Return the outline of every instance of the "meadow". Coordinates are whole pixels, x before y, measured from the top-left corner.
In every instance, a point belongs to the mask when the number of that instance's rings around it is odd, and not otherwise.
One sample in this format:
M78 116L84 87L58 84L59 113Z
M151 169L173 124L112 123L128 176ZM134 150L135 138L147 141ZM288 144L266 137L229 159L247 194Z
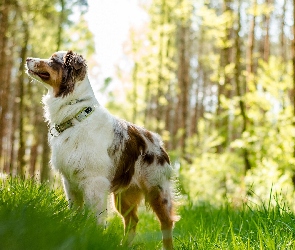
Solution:
M50 188L48 184L39 184L32 180L22 180L13 178L2 181L0 191L0 249L17 250L75 249L129 249L125 246L121 245L123 230L121 218L112 212L107 227L104 231L96 225L95 216L88 210L78 211L69 209L62 190ZM283 204L270 205L271 203L258 206L253 205L237 208L227 205L217 207L206 203L194 205L187 199L180 204L178 211L181 217L180 221L176 223L174 231L174 239L175 249L295 249L295 214ZM144 204L140 211L140 221L138 227L138 234L131 249L161 249L161 237L159 225L157 221L150 210L146 210Z

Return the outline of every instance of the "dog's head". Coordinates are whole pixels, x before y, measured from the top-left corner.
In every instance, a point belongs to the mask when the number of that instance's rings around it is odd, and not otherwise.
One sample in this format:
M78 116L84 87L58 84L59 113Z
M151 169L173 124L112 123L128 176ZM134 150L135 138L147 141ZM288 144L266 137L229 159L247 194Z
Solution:
M55 97L64 97L73 92L76 83L83 80L86 76L87 68L86 62L81 55L79 55L71 51L66 52L64 51L60 51L55 53L48 59L31 58L27 58L26 62L27 68L27 72L30 76L38 81L42 82L48 89L52 88Z

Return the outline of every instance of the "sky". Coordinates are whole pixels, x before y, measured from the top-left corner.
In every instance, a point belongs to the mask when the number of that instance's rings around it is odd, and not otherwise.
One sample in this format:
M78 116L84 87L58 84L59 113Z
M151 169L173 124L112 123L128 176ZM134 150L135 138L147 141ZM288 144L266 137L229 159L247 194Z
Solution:
M108 77L114 77L115 71L115 66L118 61L123 55L123 44L128 38L128 33L131 26L136 26L141 25L146 17L145 12L138 5L138 0L88 0L89 7L86 16L90 29L94 35L95 39L95 47L96 51L95 58L100 66L100 76L104 79Z

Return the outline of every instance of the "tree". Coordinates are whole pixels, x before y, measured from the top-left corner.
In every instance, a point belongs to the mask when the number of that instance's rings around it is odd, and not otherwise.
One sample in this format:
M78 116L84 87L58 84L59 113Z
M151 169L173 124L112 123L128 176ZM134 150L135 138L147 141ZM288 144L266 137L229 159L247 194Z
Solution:
M48 57L51 53L65 44L74 47L74 41L70 43L64 39L63 35L65 28L71 28L75 26L74 21L69 22L69 17L72 12L73 6L80 6L81 12L85 12L83 5L87 7L87 2L83 1L51 1L47 0L43 1L9 1L3 0L0 6L0 20L1 24L0 45L1 45L0 52L1 57L0 64L0 79L3 84L0 93L0 170L8 174L19 175L25 177L34 176L40 171L42 181L49 178L48 172L49 168L49 150L47 136L47 127L43 120L43 110L40 104L41 96L44 92L44 88L40 85L34 85L28 78L25 73L25 61L27 56ZM93 50L93 36L90 35L86 22L81 21L79 25L84 25L79 42L86 40L84 50L85 51ZM50 27L50 29L44 29L44 27ZM42 40L42 46L39 45Z
M235 36L235 46L236 52L235 59L234 80L236 84L236 89L239 100L240 113L242 118L242 129L241 133L244 134L247 130L248 124L248 120L245 102L245 96L243 90L246 88L242 86L243 82L241 80L241 48L241 41L239 33L240 33L241 29L241 15L239 10L241 5L239 0L238 10L238 14L237 23L238 23ZM249 152L246 146L243 149L243 154L245 174L246 176L247 171L251 168L251 164L249 158Z
M293 31L292 48L291 46L292 52L292 62L293 76L292 80L293 90L293 97L292 101L293 105L293 125L295 128L295 0L293 0L293 21L294 19L293 27ZM294 174L292 179L294 187L295 187L295 170L293 170ZM294 138L293 151L293 156L295 159L295 140Z
M257 173L266 173L271 169L291 182L291 177L286 177L291 169L287 162L292 162L294 148L287 146L291 139L286 137L290 130L291 110L295 110L294 92L290 92L295 86L290 66L291 53L288 52L290 42L287 19L291 14L293 3L286 1L271 0L259 1L232 0L196 2L191 1L155 0L147 7L150 19L138 44L131 38L132 43L137 46L132 56L136 59L132 73L137 76L133 82L133 96L140 100L139 86L144 86L143 94L145 102L135 111L145 116L137 116L137 121L163 135L174 160L181 163L180 172L188 178L199 177L190 173L203 171L220 187L221 197L233 197L232 190L243 190L236 196L247 195L247 181L262 177ZM206 162L206 167L200 169L198 165ZM281 31L275 32L277 27L281 27ZM144 47L144 53L137 53ZM262 181L269 181L269 176ZM234 183L229 188L228 183ZM217 161L222 162L216 166ZM280 156L279 151L285 156Z

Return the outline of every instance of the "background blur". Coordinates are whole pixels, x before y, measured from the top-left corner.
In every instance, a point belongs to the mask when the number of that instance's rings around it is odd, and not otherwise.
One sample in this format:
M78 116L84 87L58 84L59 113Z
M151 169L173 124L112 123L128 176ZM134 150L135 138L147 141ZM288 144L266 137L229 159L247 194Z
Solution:
M98 1L76 0L1 0L0 10L0 173L46 181L54 178L49 165L50 151L47 140L48 129L43 118L41 96L46 93L44 87L31 81L25 74L25 57L48 58L54 51L71 49L82 54L88 61L90 79L99 101L114 114L160 134L163 138L179 180L179 190L194 202L208 201L214 204L229 202L237 207L249 200L255 202L265 201L272 195L276 195L293 205L295 181L295 79L294 0L147 0Z

